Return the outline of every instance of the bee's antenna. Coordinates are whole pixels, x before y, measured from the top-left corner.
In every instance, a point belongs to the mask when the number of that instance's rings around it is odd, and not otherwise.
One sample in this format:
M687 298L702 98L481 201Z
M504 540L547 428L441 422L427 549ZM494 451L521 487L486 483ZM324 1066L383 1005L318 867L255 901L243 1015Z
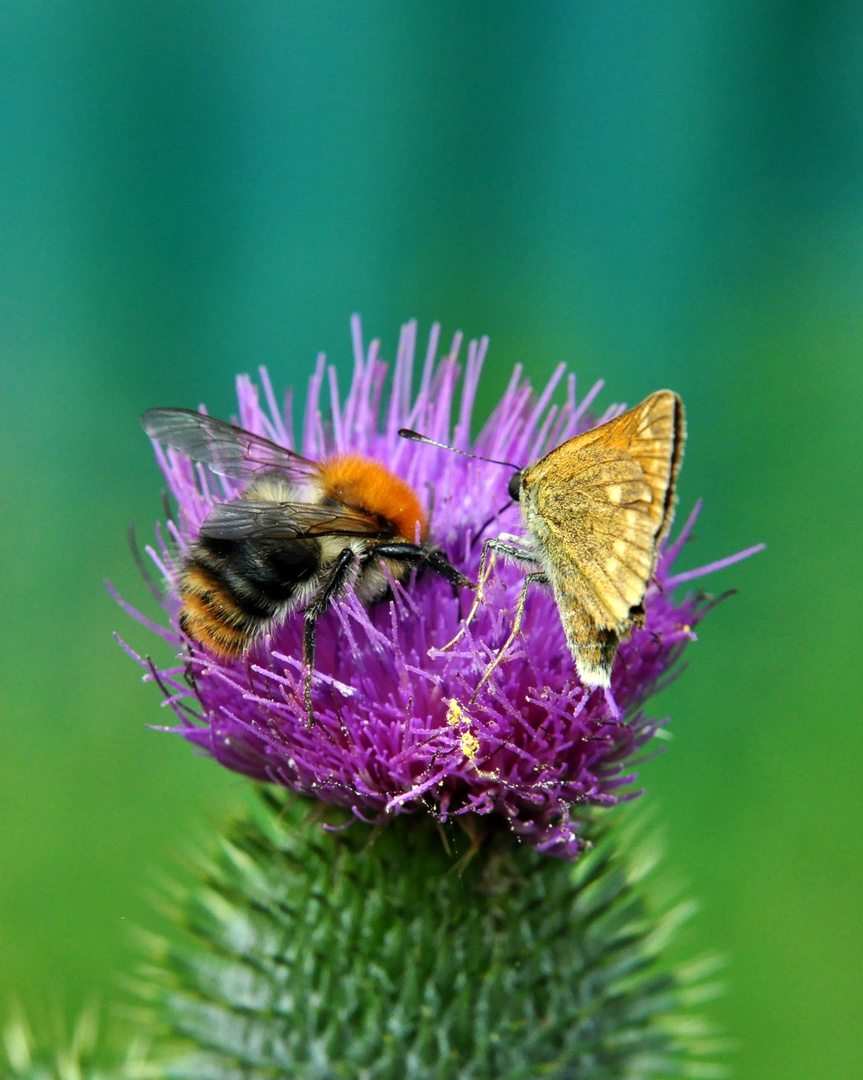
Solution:
M492 459L461 450L435 440L409 429L403 428L398 431L399 436L410 440L432 445L479 460L496 464L515 469L519 473L522 467L509 462Z

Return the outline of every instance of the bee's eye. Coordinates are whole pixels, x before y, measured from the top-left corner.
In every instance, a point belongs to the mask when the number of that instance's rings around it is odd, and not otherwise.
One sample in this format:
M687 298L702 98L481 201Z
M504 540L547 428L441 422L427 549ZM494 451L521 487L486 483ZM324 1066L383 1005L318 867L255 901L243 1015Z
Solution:
M519 501L521 479L522 473L520 471L513 474L508 485L508 492L511 499L515 502Z

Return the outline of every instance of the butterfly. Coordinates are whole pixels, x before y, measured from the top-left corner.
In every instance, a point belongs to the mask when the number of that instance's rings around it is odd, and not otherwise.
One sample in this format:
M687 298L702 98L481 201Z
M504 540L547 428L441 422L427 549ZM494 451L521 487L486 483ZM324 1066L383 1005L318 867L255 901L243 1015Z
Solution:
M517 471L509 481L509 496L520 505L526 536L505 533L484 542L474 603L457 636L444 649L455 646L480 608L495 555L534 568L525 578L509 637L485 672L474 693L473 700L505 656L520 629L531 583L551 588L578 675L586 687L608 687L619 642L645 623L644 598L655 570L660 545L672 525L676 500L676 486L686 438L683 403L675 392L660 389L632 409L561 444L538 461Z

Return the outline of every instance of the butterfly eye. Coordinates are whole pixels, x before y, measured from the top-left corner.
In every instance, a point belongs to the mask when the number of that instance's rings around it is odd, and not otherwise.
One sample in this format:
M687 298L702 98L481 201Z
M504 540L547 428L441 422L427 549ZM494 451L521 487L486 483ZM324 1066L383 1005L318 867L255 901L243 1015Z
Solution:
M511 499L515 502L519 502L520 489L522 474L522 470L513 474L508 485L508 492Z

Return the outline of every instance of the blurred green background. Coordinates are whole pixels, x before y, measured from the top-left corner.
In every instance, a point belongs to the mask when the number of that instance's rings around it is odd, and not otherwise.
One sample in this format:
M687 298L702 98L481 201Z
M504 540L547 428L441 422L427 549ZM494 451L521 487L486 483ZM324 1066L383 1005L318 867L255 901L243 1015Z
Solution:
M859 645L863 343L863 7L853 2L417 2L8 2L0 5L0 401L3 415L0 832L0 1002L16 997L33 1013L111 995L114 975L134 965L131 925L157 926L147 895L202 832L243 797L243 783L145 725L162 720L157 695L110 639L115 628L144 650L152 644L106 597L103 577L147 607L125 537L131 520L144 538L160 513L160 480L137 417L146 406L207 404L218 415L233 410L233 374L267 363L277 384L304 384L319 348L345 371L350 363L348 317L355 309L392 358L400 324L409 317L492 338L482 411L520 360L538 383L563 359L587 382L605 377L604 405L672 385L687 403L691 435L681 486L682 510L706 498L688 567L765 540L767 552L714 578L712 588L740 590L706 622L686 674L655 706L673 715L674 742L644 773L667 838L670 869L704 905L686 948L727 954L729 992L708 1011L738 1043L734 1066L740 1080L834 1080L855 1075L863 1056L863 887L861 883L863 734Z

